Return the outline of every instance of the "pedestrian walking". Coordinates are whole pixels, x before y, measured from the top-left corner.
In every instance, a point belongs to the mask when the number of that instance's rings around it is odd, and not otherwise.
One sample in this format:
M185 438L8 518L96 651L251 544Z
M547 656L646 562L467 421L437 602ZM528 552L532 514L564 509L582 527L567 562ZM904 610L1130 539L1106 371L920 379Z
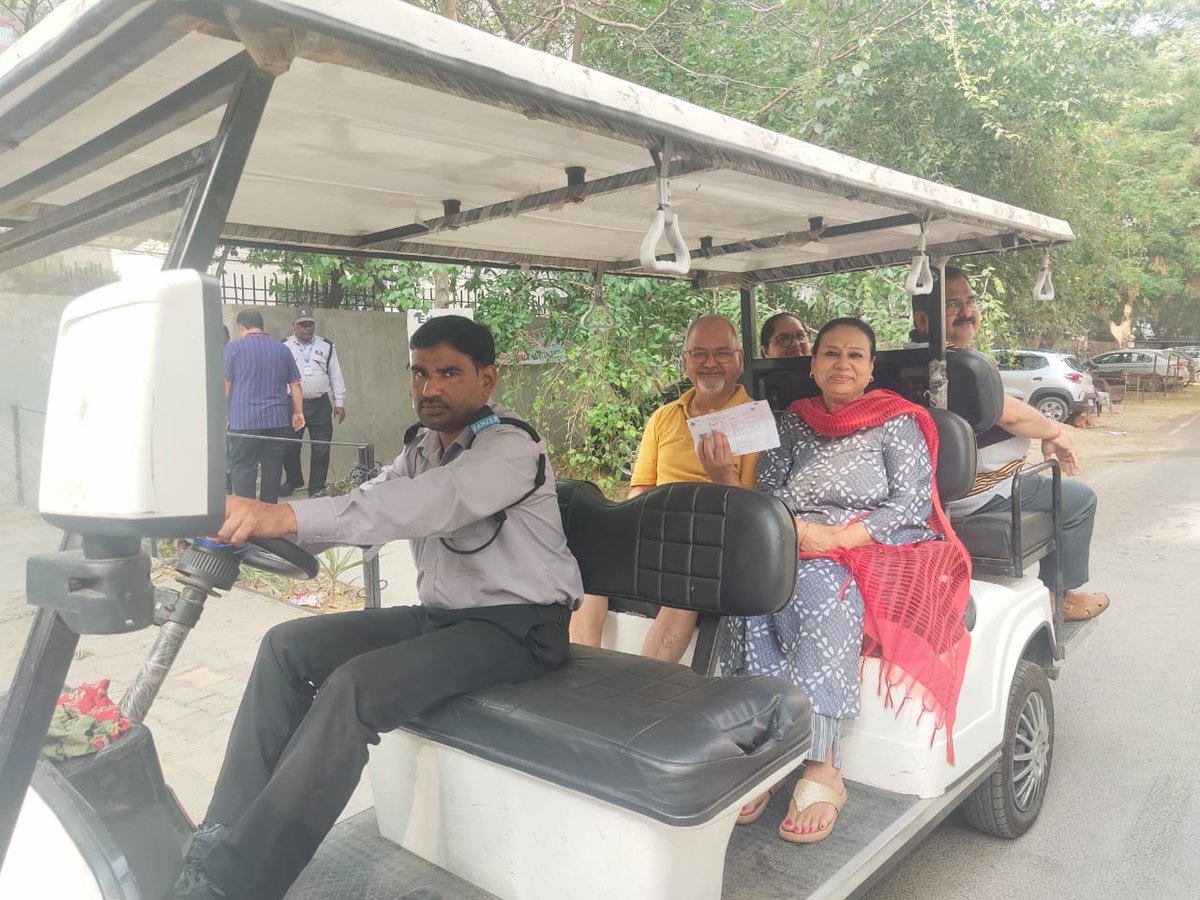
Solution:
M256 480L261 467L261 501L269 503L277 502L283 466L284 441L304 426L303 403L299 372L290 351L265 332L260 311L248 309L238 313L236 320L240 340L231 341L225 348L225 383L228 408L227 427L230 433L228 461L232 492L240 497L256 497Z
M301 308L293 322L293 334L284 341L300 373L305 425L293 433L296 439L302 438L306 428L311 441L310 466L308 485L310 495L325 489L330 455L329 441L333 438L334 420L341 425L345 416L345 386L339 361L333 342L315 333L316 322L311 309ZM289 442L284 453L284 480L279 489L279 496L287 497L305 484L301 463L301 444Z

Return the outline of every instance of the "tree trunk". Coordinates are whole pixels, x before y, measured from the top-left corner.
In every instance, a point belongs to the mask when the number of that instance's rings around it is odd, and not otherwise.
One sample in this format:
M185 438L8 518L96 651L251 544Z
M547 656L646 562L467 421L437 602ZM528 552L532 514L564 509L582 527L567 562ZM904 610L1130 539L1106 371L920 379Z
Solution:
M1120 323L1109 321L1109 329L1115 341L1123 348L1129 346L1133 341L1133 296L1131 295L1125 300L1122 319Z
M442 13L445 17L455 21L459 21L458 10L458 4L457 0L442 0Z
M331 272L329 285L325 300L324 307L330 309L336 309L341 307L344 297L343 271L339 266Z
M583 19L580 15L576 14L574 18L572 41L570 56L570 61L577 64L580 60L583 36Z
M434 269L433 275L434 289L434 300L433 304L435 308L447 308L450 304L450 280L449 273L443 269Z

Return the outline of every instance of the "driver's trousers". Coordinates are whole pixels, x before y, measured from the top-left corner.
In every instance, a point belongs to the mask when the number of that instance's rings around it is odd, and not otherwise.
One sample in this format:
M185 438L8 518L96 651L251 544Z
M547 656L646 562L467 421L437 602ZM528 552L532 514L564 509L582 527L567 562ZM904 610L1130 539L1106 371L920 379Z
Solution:
M379 737L449 699L492 684L524 681L558 668L567 659L569 612L566 607L526 604L455 610L403 606L295 619L270 629L263 641L238 712L206 821L230 826L233 832L204 859L205 873L233 900L271 900L281 898L303 870L351 797L368 758L367 745L379 743Z

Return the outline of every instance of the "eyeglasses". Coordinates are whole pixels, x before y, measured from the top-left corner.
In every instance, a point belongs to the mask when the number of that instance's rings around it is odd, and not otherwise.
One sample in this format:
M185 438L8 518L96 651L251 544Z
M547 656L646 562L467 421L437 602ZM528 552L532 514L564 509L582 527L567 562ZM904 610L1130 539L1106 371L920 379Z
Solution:
M791 333L780 333L773 336L770 341L784 348L789 348L795 345L807 346L809 342L807 334L801 331Z
M979 303L978 298L973 296L962 300L948 300L945 304L945 308L947 312L951 312L969 308L972 309L978 309Z
M727 348L721 348L714 350L696 349L683 351L686 356L695 364L702 364L712 357L720 364L724 365L733 361L737 351Z

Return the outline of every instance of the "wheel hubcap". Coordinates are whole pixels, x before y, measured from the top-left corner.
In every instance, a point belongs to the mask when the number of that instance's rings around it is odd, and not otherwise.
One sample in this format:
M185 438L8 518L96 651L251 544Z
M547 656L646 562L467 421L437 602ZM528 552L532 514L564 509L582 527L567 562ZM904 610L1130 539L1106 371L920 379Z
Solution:
M1046 777L1050 757L1051 737L1049 720L1045 703L1039 693L1029 693L1018 719L1014 738L1013 757L1013 793L1016 805L1022 812L1028 811L1034 804L1039 796Z

